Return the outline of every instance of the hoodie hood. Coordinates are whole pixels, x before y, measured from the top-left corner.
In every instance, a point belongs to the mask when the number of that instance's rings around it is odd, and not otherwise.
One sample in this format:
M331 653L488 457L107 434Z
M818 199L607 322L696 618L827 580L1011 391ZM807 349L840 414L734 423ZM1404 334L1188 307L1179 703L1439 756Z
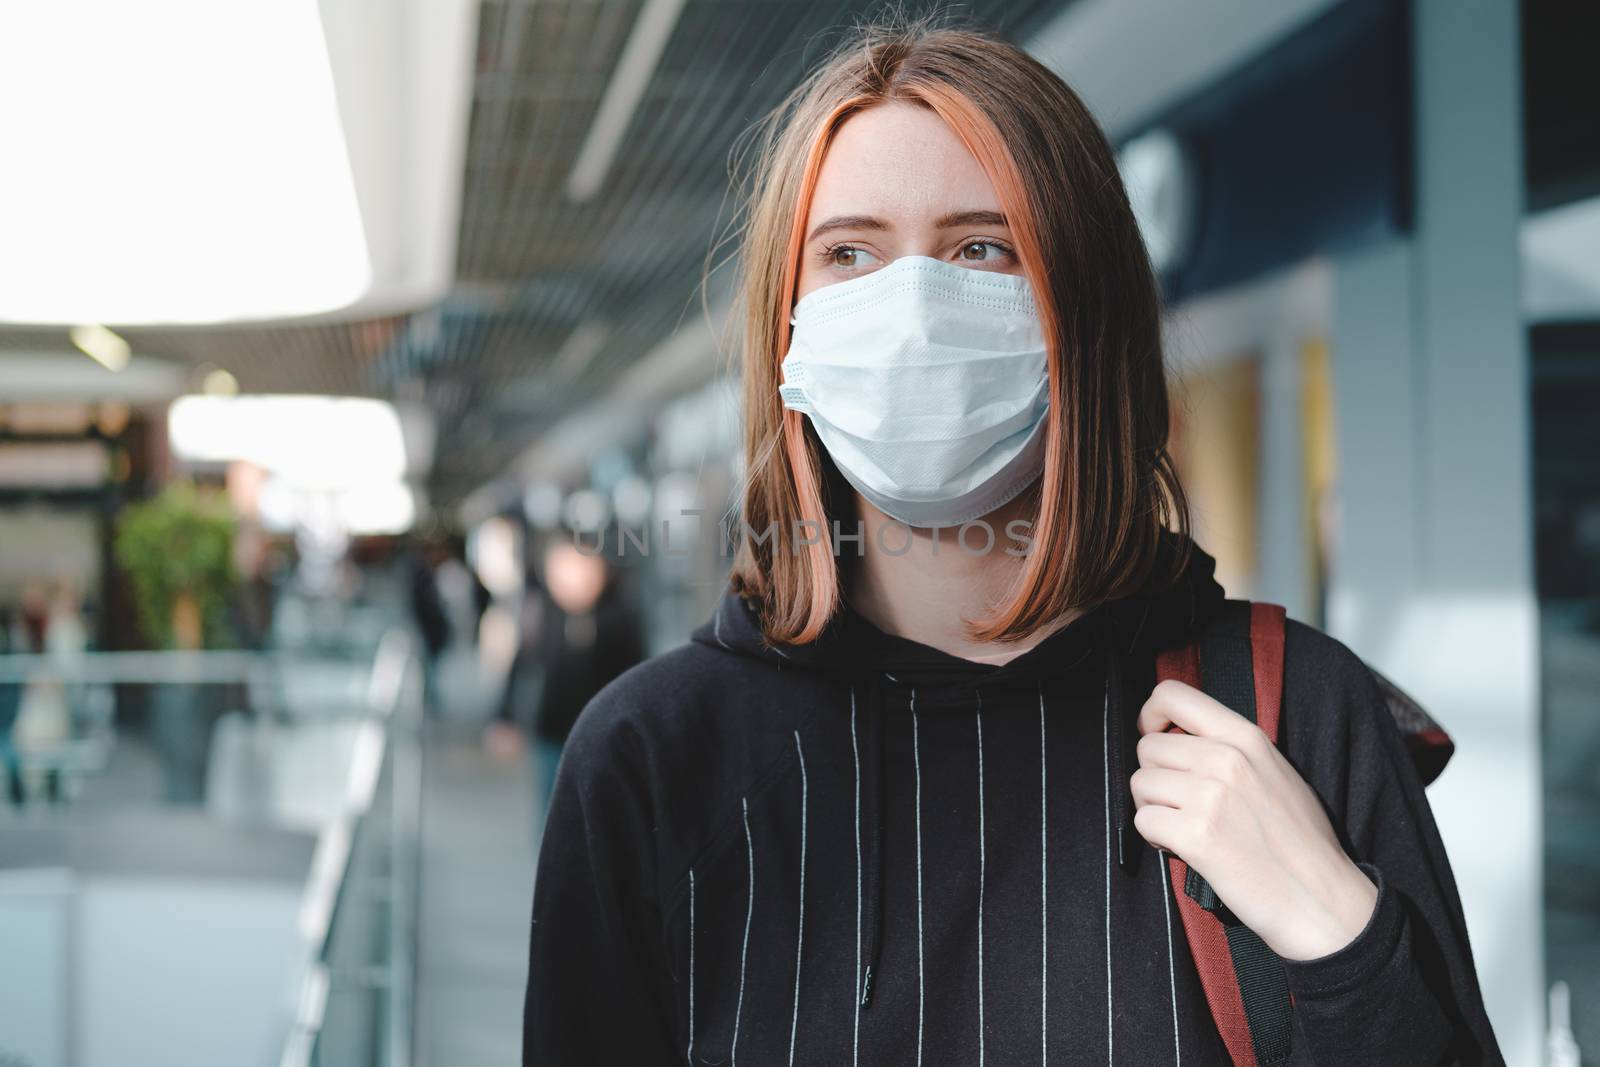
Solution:
M1134 655L1140 649L1152 652L1185 644L1223 605L1224 593L1214 576L1215 560L1190 541L1188 560L1174 583L1096 607L1048 636L1032 648L1000 665L964 659L909 639L886 633L844 603L818 639L805 645L770 645L761 631L755 605L729 589L708 621L693 632L691 640L726 653L771 662L779 669L813 672L834 679L851 695L839 714L848 714L860 766L861 837L864 877L864 942L867 948L858 996L863 1007L869 1006L882 937L884 788L883 722L888 711L887 688L908 686L915 707L927 710L945 706L982 707L983 693L1016 688L1043 691L1043 681L1075 671L1095 670L1104 678L1106 709L1116 733L1108 758L1118 794L1114 810L1119 869L1134 875L1140 851L1133 823L1134 804L1128 780L1135 762L1136 718L1154 678L1129 667L1151 660ZM1168 558L1185 546L1174 534L1164 538L1160 549Z
M1097 648L1104 652L1121 649L1119 659L1140 646L1156 650L1184 645L1222 606L1225 593L1214 577L1215 560L1191 540L1186 565L1172 584L1102 605L1046 637L1034 647L1002 664L987 664L958 657L913 640L885 633L845 602L819 638L805 645L769 644L761 630L756 605L729 588L709 620L695 630L690 639L723 652L769 661L788 669L812 671L850 684L874 673L926 690L938 700L956 700L968 707L980 688L1027 683L1063 673ZM1162 565L1185 546L1175 535L1167 535L1160 547Z

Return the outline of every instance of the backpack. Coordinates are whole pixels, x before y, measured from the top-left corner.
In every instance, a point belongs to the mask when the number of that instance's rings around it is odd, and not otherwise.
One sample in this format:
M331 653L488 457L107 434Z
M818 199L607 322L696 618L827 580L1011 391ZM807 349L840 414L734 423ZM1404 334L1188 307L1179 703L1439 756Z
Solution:
M1229 913L1205 879L1176 856L1168 854L1169 876L1184 930L1214 1020L1233 1061L1241 1067L1268 1067L1285 1062L1290 1054L1292 1004L1281 961L1256 934ZM1157 655L1156 680L1176 679L1195 687L1254 722L1277 744L1281 712L1286 614L1282 606L1231 600L1193 643ZM1413 700L1377 672L1373 671L1424 785L1434 781L1455 749L1447 733Z

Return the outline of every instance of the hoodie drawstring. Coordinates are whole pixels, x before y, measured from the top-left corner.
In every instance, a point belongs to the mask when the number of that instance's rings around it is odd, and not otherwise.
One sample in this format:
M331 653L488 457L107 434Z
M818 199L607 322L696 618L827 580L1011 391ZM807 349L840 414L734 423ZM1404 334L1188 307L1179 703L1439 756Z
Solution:
M1109 612L1103 612L1100 632L1106 658L1106 713L1110 718L1108 761L1115 794L1114 808L1115 844L1119 869L1131 876L1138 875L1141 840L1133 823L1135 807L1130 782L1132 770L1137 764L1136 744L1138 739L1136 701L1128 690L1127 674L1117 638L1117 629Z
M878 671L868 670L863 678L864 716L858 716L861 863L862 965L857 992L860 1008L870 1007L882 950L883 934L884 883L885 763L883 732L886 715L883 679Z

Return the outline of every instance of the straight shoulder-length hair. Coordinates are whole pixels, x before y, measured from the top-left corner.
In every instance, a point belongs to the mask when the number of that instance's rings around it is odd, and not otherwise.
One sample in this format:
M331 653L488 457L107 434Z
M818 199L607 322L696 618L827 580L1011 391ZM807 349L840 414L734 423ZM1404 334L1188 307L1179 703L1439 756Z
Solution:
M1173 568L1160 550L1165 529L1189 530L1188 508L1167 446L1170 418L1162 350L1159 290L1109 142L1086 106L1060 77L1018 47L986 32L922 19L859 27L758 126L743 222L735 315L742 320L744 482L731 584L756 605L763 633L771 643L805 644L820 635L842 602L840 562L830 536L795 538L792 530L831 531L853 501L803 414L783 408L778 392L811 198L832 136L850 116L891 101L929 107L960 137L994 185L1042 320L1050 387L1043 472L1028 494L1029 547L1006 599L985 618L965 620L975 640L1014 641L1073 612L1140 591Z

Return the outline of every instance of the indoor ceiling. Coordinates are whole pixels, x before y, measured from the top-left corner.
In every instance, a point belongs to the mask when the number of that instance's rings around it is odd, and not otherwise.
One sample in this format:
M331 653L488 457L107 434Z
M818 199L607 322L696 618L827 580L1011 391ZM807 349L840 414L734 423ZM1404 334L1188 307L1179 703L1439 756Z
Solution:
M310 392L370 395L424 404L435 413L440 430L429 494L437 504L451 504L496 473L562 415L578 407L700 309L701 284L715 238L730 222L729 159L737 137L781 99L844 27L883 8L878 0L685 0L672 21L672 5L634 0L484 0L481 10L454 288L440 305L415 312L344 323L121 330L137 353L228 369L246 392ZM593 195L574 199L568 186L642 10L668 11L665 43ZM1066 0L974 0L942 7L1022 38L1066 5ZM0 328L0 351L71 353L62 330Z

